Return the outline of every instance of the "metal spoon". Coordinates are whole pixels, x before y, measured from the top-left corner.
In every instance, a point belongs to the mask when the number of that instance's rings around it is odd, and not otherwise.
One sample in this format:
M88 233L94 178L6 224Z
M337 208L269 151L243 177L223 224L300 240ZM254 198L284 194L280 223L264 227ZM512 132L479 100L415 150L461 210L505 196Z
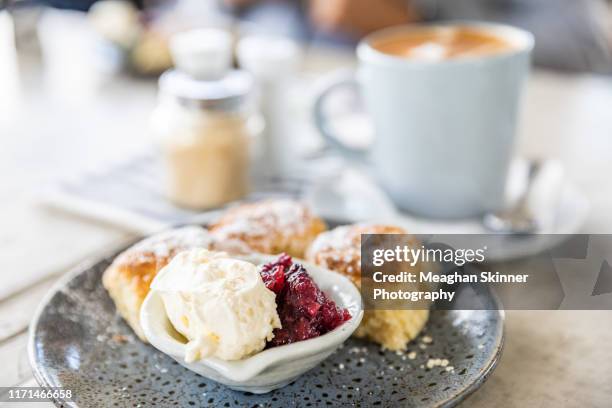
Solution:
M522 194L513 207L504 209L499 211L485 214L483 218L483 226L491 232L518 235L533 234L538 229L538 224L534 216L528 207L528 197L534 181L542 167L542 163L538 161L532 161L529 164L526 186Z

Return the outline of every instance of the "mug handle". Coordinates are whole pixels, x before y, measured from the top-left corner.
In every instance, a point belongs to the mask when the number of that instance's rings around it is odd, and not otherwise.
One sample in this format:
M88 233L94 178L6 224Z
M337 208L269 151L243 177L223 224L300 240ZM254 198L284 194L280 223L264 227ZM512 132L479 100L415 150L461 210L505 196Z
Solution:
M358 83L353 72L344 72L334 75L335 79L331 80L331 83L324 88L315 99L314 108L313 106L315 124L320 133L328 144L346 158L358 161L365 161L367 154L367 150L350 147L340 141L334 133L330 130L329 121L323 111L323 107L327 98L332 94L340 89L347 88L359 89Z

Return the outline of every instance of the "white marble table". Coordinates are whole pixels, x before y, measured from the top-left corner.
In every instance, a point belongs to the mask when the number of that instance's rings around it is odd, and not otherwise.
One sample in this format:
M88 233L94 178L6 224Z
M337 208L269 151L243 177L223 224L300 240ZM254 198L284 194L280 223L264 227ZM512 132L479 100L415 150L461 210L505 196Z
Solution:
M125 157L148 143L147 122L149 113L155 102L155 89L151 83L122 79L113 79L68 98L47 90L37 74L25 72L24 77L24 97L19 119L0 124L0 257L2 283L0 293L15 292L0 300L0 358L4 369L0 371L0 386L33 383L26 353L27 325L41 296L60 275L83 259L110 246L131 238L132 234L115 227L40 206L36 196L45 185ZM502 406L512 407L609 406L612 395L612 312L543 311L539 312L508 312L507 317L507 343L500 365L485 386L467 401L466 405L479 407ZM530 81L526 98L518 148L520 154L561 159L569 176L591 199L592 210L583 232L612 233L612 184L609 180L612 169L612 79L537 72ZM317 52L307 59L308 70L315 72L353 62L344 56Z

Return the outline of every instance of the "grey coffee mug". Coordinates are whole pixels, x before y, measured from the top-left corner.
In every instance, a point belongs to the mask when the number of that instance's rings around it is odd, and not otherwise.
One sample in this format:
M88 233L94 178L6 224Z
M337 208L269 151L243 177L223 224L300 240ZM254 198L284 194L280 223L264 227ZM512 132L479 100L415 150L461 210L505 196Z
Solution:
M374 41L406 31L418 30L421 25L403 26L381 30L363 39L357 47L358 67L356 75L339 79L320 94L315 104L314 111L317 126L329 144L345 156L368 164L380 184L400 209L424 216L438 218L460 218L476 216L503 207L505 181L513 150L520 99L530 64L530 55L534 42L531 33L512 27L498 24L462 22L442 25L468 27L486 31L504 39L512 46L506 51L495 54L444 60L432 62L408 59L385 54L372 47ZM331 129L323 108L327 96L346 86L358 88L374 127L375 135L373 143L366 151L351 148L340 142Z

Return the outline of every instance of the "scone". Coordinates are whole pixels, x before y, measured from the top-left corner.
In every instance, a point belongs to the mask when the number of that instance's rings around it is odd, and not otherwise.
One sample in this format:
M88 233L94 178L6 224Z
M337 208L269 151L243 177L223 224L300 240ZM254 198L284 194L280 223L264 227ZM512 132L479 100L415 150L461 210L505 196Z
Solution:
M193 248L202 248L218 250L235 253L244 253L249 250L242 243L233 241L222 243L216 240L204 229L198 226L189 226L159 233L137 243L116 257L112 264L107 268L103 275L102 282L116 306L118 313L123 317L142 340L146 342L140 323L139 315L141 306L149 290L150 285L157 273L179 252Z
M406 234L407 232L400 227L389 225L365 224L342 226L319 235L309 248L306 255L307 260L318 265L343 274L348 277L359 287L361 286L361 234ZM362 321L354 336L368 338L380 344L386 349L395 350L404 350L408 342L416 337L422 329L427 321L429 314L429 310L366 310Z
M226 212L214 223L210 227L211 235L222 241L229 240L238 240L244 242L252 251L268 254L278 254L284 252L296 258L303 258L308 247L318 234L326 230L326 225L323 220L313 214L305 204L289 199L269 199L258 202L243 204L230 209Z

